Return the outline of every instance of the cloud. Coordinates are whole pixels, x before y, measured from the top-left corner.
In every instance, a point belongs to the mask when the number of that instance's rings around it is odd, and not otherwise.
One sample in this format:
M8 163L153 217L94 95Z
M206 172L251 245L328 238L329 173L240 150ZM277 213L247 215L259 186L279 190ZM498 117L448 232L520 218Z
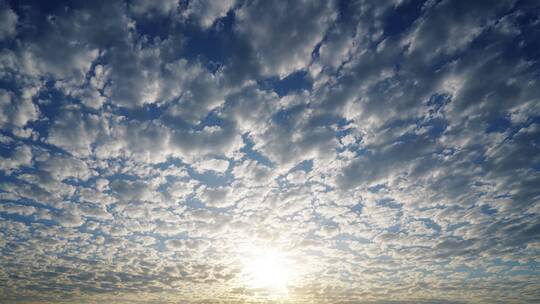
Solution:
M233 190L229 187L209 187L203 186L198 189L198 195L201 201L207 206L212 207L223 208L232 206L235 202L234 203Z
M537 301L540 205L539 38L538 7L529 1L469 2L443 1L329 1L325 2L217 1L114 1L75 3L0 3L0 204L0 302L115 302L256 303L280 301L283 294L300 303L493 303L528 303ZM276 251L286 257L292 274L282 289L254 287L244 272L253 255Z
M199 173L203 173L205 172L212 171L217 173L222 174L228 169L229 165L229 161L225 160L215 159L210 159L208 160L200 161L194 164L193 166L195 170Z
M494 6L483 3L463 3L458 5L450 3L449 1L443 1L440 3L429 3L424 6L425 14L417 20L414 29L406 39L408 45L408 52L415 53L423 53L427 55L428 60L433 58L441 53L445 53L449 55L462 50L476 38L487 28L496 22L495 16L510 9L512 5L512 1L503 1ZM425 50L430 50L428 55Z
M132 11L136 14L142 14L149 13L153 11L157 12L160 14L167 14L173 11L177 8L179 4L179 0L174 0L162 1L158 3L153 1L141 0L137 0L130 3L130 7Z
M236 31L247 39L261 65L262 73L268 75L277 75L282 78L297 70L306 68L311 60L311 54L316 46L323 38L326 30L336 17L336 13L333 1L323 2L290 2L274 5L265 1L249 1L236 11L237 24Z
M59 116L51 126L47 140L49 143L57 146L77 156L89 156L92 152L92 144L96 139L104 122L98 115L87 113L83 113L76 108L66 108Z
M32 164L32 152L30 147L26 146L19 146L14 149L12 157L6 158L0 158L0 169L4 171L8 174L14 170L20 169L18 167L29 166Z
M76 227L81 226L84 222L83 218L82 218L78 212L72 212L69 211L65 212L60 213L62 214L55 215L53 216L53 220L54 220L60 225L64 227Z
M234 0L230 0L215 2L217 1L199 0L194 1L189 1L188 6L184 13L185 15L193 17L199 24L202 28L206 29L210 27L214 24L215 20L224 17L227 13L233 6L236 2Z
M0 24L0 41L5 39L10 38L16 35L16 27L18 19L17 15L6 3L2 2L0 5L0 19L2 20Z
M4 90L0 90L0 107L2 114L0 114L0 125L5 126L24 127L27 123L38 119L39 115L39 111L38 109L31 99L35 93L36 89L26 89L22 96L18 98L11 92Z

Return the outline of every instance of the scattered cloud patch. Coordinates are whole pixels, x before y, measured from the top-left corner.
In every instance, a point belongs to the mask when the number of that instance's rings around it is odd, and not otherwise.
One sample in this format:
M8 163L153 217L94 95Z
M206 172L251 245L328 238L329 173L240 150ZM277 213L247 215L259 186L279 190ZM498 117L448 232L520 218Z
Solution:
M320 303L494 303L538 303L540 240L540 163L539 8L530 1L337 1L117 1L83 2L0 1L0 277L0 303L33 302L265 303L269 302ZM262 261L264 274L247 266ZM251 277L265 283L248 282Z

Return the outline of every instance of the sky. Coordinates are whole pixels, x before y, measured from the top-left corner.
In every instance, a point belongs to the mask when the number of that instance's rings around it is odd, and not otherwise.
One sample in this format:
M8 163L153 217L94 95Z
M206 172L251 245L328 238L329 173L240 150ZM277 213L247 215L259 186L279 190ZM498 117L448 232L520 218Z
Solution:
M0 1L0 303L294 303L393 304L540 303L540 5L539 1L401 0L256 1L246 0L182 0Z

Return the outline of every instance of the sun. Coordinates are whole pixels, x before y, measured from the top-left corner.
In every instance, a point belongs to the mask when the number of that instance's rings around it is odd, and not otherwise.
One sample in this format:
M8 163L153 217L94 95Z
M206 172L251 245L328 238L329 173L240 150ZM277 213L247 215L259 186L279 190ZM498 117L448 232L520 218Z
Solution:
M245 257L243 273L246 282L249 287L257 289L263 289L268 292L275 294L282 294L287 293L287 287L294 275L292 263L285 253L275 249L269 248L253 248Z

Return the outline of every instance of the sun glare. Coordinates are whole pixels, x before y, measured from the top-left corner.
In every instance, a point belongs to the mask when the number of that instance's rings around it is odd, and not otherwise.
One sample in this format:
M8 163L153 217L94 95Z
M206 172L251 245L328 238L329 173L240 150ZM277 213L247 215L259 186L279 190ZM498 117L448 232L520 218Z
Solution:
M251 251L246 257L244 264L244 275L247 285L252 288L259 289L263 289L268 292L275 294L287 294L287 287L293 277L293 266L290 260L285 253L279 251L271 248L258 248Z

